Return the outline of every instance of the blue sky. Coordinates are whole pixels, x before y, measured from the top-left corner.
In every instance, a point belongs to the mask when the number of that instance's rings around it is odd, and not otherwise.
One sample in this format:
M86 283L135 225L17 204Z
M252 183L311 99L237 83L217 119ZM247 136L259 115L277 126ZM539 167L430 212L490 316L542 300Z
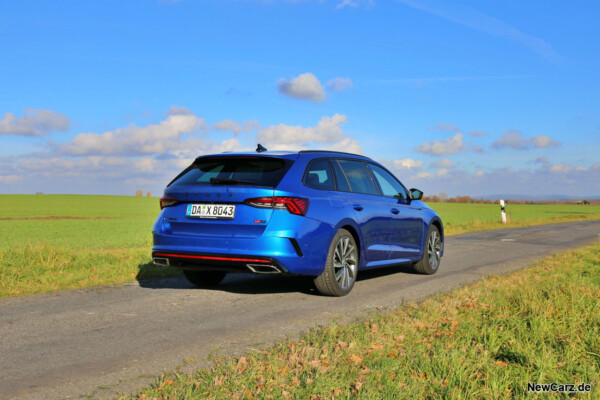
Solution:
M575 3L536 1L523 2L414 0L382 1L339 0L331 1L200 1L183 0L122 2L26 1L0 3L0 193L56 193L133 194L137 188L159 195L165 184L197 155L220 151L253 149L258 141L270 149L329 148L363 153L388 165L407 186L422 188L427 193L482 195L513 194L600 196L600 40L600 5L592 0Z

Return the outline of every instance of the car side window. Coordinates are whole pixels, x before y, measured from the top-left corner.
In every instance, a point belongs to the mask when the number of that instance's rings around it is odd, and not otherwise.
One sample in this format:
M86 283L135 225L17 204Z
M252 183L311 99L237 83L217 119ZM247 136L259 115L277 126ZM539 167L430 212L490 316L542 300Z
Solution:
M337 189L338 191L349 192L351 191L349 185L348 180L344 174L337 160L331 160L332 162L334 172L337 185Z
M368 165L375 178L379 184L384 197L394 197L399 198L403 200L407 200L407 194L405 189L401 183L392 175L387 171L379 166L374 164L368 163Z
M340 159L338 161L344 173L348 180L352 192L366 194L377 195L377 191L371 178L363 163L359 161Z
M335 190L333 175L329 161L327 159L313 160L307 168L304 178L304 184L309 187L322 190Z

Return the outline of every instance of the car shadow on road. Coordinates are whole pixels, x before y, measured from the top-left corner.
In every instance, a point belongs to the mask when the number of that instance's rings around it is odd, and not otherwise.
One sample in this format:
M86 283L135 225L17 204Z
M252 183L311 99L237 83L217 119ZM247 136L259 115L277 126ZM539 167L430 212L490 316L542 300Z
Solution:
M269 275L239 273L229 274L218 286L204 287L198 287L187 281L183 275L167 276L180 273L175 269L165 272L164 277L147 279L157 274L156 266L149 263L139 265L140 271L136 277L140 286L149 289L169 289L196 290L207 289L242 294L301 293L315 295L319 295L314 286L312 277L301 276ZM360 271L357 282L380 278L399 273L415 273L410 263L396 266Z
M291 293L292 292L297 292L309 294L317 294L312 284L312 278L308 277L298 277L279 275L265 275L240 273L228 274L225 278L218 286L204 287L198 287L189 282L181 275L181 271L177 269L154 265L150 263L138 265L139 270L136 279L141 287L151 289L179 289L183 290L208 289L243 294Z
M379 268L372 269L359 271L357 282L373 279L380 278L401 273L411 274L415 274L414 268L413 268L411 262L406 264L400 264L392 266L387 266Z

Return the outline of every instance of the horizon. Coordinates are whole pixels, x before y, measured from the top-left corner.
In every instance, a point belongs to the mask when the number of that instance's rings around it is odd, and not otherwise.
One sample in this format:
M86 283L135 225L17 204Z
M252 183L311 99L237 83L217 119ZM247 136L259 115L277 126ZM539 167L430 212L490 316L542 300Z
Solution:
M503 192L515 197L565 197L573 199L600 199L600 59L596 55L600 8L595 1L583 1L575 8L539 1L516 4L414 0L380 2L372 0L238 1L155 0L123 4L114 0L100 3L65 2L58 5L34 0L0 5L0 50L3 55L0 78L0 194L36 194L132 195L139 189L160 195L168 182L199 155L231 151L253 150L259 142L270 150L330 149L365 154L389 168L407 187L416 187L431 195L490 197Z
M540 197L533 196L511 195L498 195L476 196L465 195L449 196L444 192L440 193L424 194L424 203L434 202L428 199L432 197L440 197L447 196L437 201L442 203L446 202L459 203L463 203L460 201L448 201L463 197L469 197L472 203L479 201L496 201L503 200L508 202L513 201L529 201L534 204L541 203L550 203L579 202L585 200L595 202L600 200L600 196L565 197L564 195L552 195ZM158 195L146 192L138 195L137 190L132 194L92 194L70 193L45 193L41 192L31 193L18 193L0 194L0 196L98 196L121 197L139 197L156 199L160 199L163 194L162 192Z

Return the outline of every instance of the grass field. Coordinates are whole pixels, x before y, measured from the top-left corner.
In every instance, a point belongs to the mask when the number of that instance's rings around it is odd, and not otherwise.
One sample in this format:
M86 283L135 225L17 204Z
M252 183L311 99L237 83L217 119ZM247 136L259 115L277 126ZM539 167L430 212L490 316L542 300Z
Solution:
M159 211L157 198L117 196L38 195L0 195L0 297L5 297L116 283L177 274L176 270L153 266L150 262L151 234L152 225ZM445 225L446 235L475 230L587 219L600 219L600 206L555 205L551 206L525 205L507 205L507 211L512 223L505 225L499 224L499 205L434 203L430 205L440 213Z
M590 384L593 391L578 395L584 398L598 398L600 378L600 312L598 302L600 295L600 242L581 249L555 255L524 270L504 277L493 276L471 286L429 299L420 304L408 304L389 313L374 316L366 321L347 325L336 325L310 332L293 341L285 340L262 352L253 352L242 357L217 359L214 367L191 374L170 374L162 376L155 385L140 392L136 399L219 399L226 398L249 399L343 399L350 398L373 399L463 399L530 398L533 394L526 391L528 383ZM542 398L555 397L546 393Z
M159 211L158 200L154 198L115 196L37 195L1 195L0 201L0 297L21 295L131 281L137 279L151 278L177 274L176 270L153 266L150 262L151 234L152 225Z

